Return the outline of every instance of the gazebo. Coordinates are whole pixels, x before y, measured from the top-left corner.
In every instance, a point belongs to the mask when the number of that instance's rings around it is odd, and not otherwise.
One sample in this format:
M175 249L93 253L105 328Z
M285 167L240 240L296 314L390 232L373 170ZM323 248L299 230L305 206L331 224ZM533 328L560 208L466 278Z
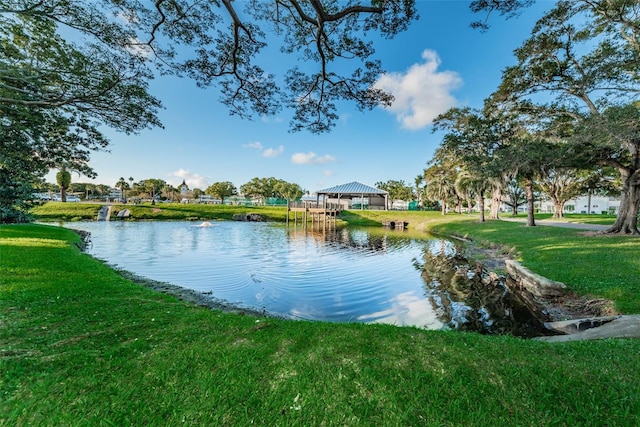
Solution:
M356 208L365 209L365 205L369 209L376 209L387 210L388 192L377 188L368 186L358 182L349 183L317 191L316 192L318 202L322 196L326 202L339 204L345 209L352 209Z

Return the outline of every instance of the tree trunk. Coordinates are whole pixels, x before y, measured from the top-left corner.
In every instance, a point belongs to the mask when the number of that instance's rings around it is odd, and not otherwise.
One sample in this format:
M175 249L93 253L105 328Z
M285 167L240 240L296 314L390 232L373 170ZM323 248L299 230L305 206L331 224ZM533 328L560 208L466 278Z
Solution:
M484 192L479 192L477 198L477 203L479 208L480 216L480 222L483 223L485 222L485 215L484 208L485 210L484 201Z
M500 204L502 197L502 188L497 185L493 185L492 190L492 198L491 207L489 215L489 219L499 219L499 212Z
M446 215L446 199L442 199L441 204L442 204L441 213L442 215Z
M564 217L563 212L565 202L559 200L554 199L552 200L554 207L553 219L559 219Z
M517 216L518 212L518 206L515 202L512 206L512 214L513 216Z
M640 234L637 224L640 201L640 169L636 169L634 173L630 173L626 171L622 173L623 186L621 196L621 201L616 221L613 226L606 231L606 233L632 234L636 235Z
M525 189L527 200L528 209L527 218L527 226L536 226L534 216L534 200L533 181L527 178L525 181Z

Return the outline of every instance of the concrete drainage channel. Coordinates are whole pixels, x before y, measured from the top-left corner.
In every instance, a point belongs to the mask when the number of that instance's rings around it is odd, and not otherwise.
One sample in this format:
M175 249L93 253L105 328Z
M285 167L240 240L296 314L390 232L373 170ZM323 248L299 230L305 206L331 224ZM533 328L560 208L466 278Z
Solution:
M583 340L591 340L609 338L640 338L640 315L622 315L618 316L614 316L583 319L579 319L546 323L545 326L551 330L567 334L554 336L538 337L534 339L551 342L563 342Z
M536 337L537 340L552 342L562 342L582 340L590 340L608 338L640 338L640 315L618 315L610 316L585 318L548 322L544 324L546 328L562 335ZM552 281L528 270L517 262L512 260L506 260L505 262L508 273L519 285L538 297L545 298L560 296L565 289L564 283Z

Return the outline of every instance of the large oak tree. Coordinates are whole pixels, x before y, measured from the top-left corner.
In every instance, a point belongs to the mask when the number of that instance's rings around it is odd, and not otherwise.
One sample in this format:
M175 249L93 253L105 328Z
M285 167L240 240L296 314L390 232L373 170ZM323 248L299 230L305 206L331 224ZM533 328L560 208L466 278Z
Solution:
M536 24L529 39L515 53L519 63L505 70L497 95L507 99L528 99L548 114L564 115L572 118L578 131L571 140L576 157L585 161L617 168L622 180L621 203L616 223L607 231L611 233L639 234L637 223L640 198L640 132L638 106L638 96L640 92L640 5L637 1L611 0L583 0L579 1L562 1Z

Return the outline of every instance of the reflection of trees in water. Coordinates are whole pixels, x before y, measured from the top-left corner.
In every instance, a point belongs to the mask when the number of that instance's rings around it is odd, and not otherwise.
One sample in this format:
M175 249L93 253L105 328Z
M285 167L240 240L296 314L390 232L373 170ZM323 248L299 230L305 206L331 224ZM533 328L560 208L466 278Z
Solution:
M313 238L316 242L341 249L347 249L359 252L368 252L372 253L381 252L385 252L391 249L403 248L411 242L411 239L400 236L391 235L387 232L378 232L374 230L357 229L345 227L320 227L292 228L287 229L287 235L289 239L302 239Z
M492 334L511 334L517 336L535 336L550 334L542 324L546 320L543 314L529 308L531 301L526 295L521 295L511 292L505 283L505 279L486 271L479 265L473 267L458 253L451 254L444 250L437 250L433 245L424 252L424 264L422 268L422 275L425 282L426 292L443 323L452 329Z

